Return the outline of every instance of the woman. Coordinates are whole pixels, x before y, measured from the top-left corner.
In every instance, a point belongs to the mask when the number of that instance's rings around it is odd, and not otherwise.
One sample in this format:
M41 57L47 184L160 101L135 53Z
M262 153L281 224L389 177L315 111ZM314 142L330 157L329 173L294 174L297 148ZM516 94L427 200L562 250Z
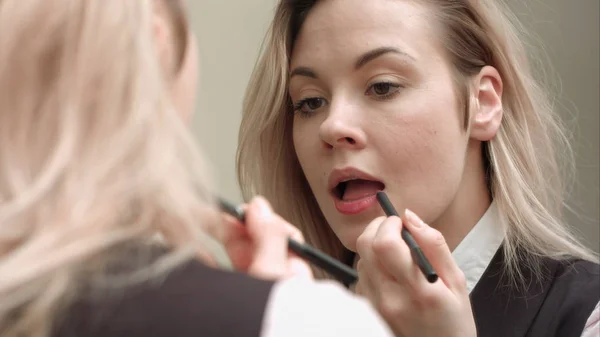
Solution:
M514 26L508 11L497 2L468 0L391 1L383 0L280 0L263 52L248 86L238 152L239 178L245 195L262 194L272 201L275 210L292 223L299 225L308 242L336 257L357 265L360 274L356 291L370 299L399 336L576 336L598 329L599 273L597 257L577 240L562 219L565 185L560 164L573 162L566 137L551 104L529 70L518 26ZM413 262L399 232L403 225L411 232L442 279L430 285ZM383 189L404 213L401 220L396 217L384 218L374 194Z
M0 236L0 335L4 337L131 336L329 336L339 334L347 336L392 336L368 302L353 297L333 284L314 284L307 264L287 254L287 237L303 238L272 211L267 203L259 197L247 205L246 228L231 220L223 221L211 204L213 191L201 157L184 122L192 115L196 78L196 45L185 18L184 4L176 0L134 1L112 0L4 0L0 2ZM204 239L211 233L222 235L236 267L258 278L211 267L211 253ZM151 244L160 233L166 245Z

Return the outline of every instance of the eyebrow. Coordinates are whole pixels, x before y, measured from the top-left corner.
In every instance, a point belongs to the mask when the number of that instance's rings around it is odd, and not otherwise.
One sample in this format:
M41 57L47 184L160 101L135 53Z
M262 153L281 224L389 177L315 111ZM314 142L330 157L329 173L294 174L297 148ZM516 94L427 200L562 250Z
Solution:
M364 53L356 62L355 65L355 70L359 69L368 63L386 54L393 53L409 59L415 62L415 58L409 54L398 49L393 47L380 47ZM297 67L291 72L290 77L299 76L303 76L315 79L319 79L318 78L317 74L311 69L307 67Z
M398 49L393 47L380 47L365 53L358 60L355 65L355 69L357 70L373 60L386 54L393 53L409 59L415 61L414 57L409 54Z
M309 77L315 79L319 78L318 77L314 71L307 67L297 67L291 72L290 77L290 78L296 76L302 76Z

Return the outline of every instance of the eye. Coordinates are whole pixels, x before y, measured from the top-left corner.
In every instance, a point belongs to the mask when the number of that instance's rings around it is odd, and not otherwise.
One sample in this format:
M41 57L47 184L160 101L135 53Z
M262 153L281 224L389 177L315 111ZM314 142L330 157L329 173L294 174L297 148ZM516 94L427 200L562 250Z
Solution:
M307 98L301 100L294 104L294 112L299 112L305 115L309 115L313 113L317 110L325 105L326 103L325 99L317 97L313 97Z
M313 110L315 110L319 108L323 105L323 99L319 98L311 98L305 101L305 106L310 109Z
M366 94L375 96L379 99L384 99L389 98L398 92L402 86L400 84L389 82L379 82L370 86Z

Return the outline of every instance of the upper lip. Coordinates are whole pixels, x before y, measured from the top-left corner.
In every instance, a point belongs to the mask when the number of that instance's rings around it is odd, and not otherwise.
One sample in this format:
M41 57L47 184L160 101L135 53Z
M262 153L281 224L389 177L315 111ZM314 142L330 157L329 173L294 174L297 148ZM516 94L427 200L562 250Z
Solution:
M364 180L375 181L383 183L384 182L380 179L353 167L347 167L340 169L336 169L331 172L329 176L328 183L328 189L330 193L334 193L334 189L342 182L359 179Z

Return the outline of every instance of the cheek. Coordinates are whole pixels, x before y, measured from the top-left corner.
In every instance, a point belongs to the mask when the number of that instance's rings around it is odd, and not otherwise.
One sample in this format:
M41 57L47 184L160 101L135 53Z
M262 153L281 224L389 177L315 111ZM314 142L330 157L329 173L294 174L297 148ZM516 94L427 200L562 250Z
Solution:
M325 173L323 166L319 165L320 143L320 139L318 133L318 125L316 122L316 118L312 119L302 119L296 116L294 119L292 131L293 135L293 143L296 155L303 171L308 181L311 186L319 181L319 177L322 177Z
M401 157L409 165L423 166L428 164L432 161L438 161L448 156L458 147L464 147L467 138L462 128L458 109L452 107L456 106L456 102L452 93L436 93L435 90L421 92L408 98L396 111L386 113L389 117L376 125L380 130L371 130L379 134L380 141L395 158Z
M447 99L428 100L426 104L412 106L410 114L399 114L394 116L393 121L389 121L379 133L379 151L385 161L379 164L384 170L385 175L391 182L391 186L407 206L415 211L420 211L425 221L430 221L453 197L460 185L468 140L461 126L458 109L446 108L454 105L454 99Z
M456 164L456 157L458 153L463 153L465 144L463 136L460 131L450 127L446 124L434 119L420 117L418 119L406 124L395 130L390 130L388 138L386 142L389 148L389 152L399 168L406 170L414 174L433 174L434 172L443 171Z
M312 147L310 143L312 140L310 134L310 130L307 126L297 122L295 117L292 130L294 150L303 170L307 169L305 163L310 162L309 158L310 159L314 154L310 147Z

